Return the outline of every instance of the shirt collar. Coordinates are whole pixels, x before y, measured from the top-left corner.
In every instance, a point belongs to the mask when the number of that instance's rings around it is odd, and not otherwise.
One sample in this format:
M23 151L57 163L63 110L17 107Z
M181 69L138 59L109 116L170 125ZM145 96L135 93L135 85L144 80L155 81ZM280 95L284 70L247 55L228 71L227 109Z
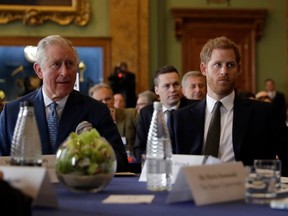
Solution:
M276 95L276 91L274 90L275 91L270 91L266 92L268 93L269 97L273 99Z
M42 90L43 98L45 107L49 106L53 101L49 98L43 89ZM57 101L58 107L63 108L66 103L67 100L69 95L66 96L59 101Z
M164 113L168 110L174 110L178 109L178 108L180 104L180 102L178 102L177 105L176 105L172 107L168 108L163 105L163 113Z
M231 93L220 100L227 111L229 111L233 109L235 96L235 92L233 90ZM218 101L208 95L207 93L206 95L206 100L207 108L210 113L212 113L212 111L216 102Z

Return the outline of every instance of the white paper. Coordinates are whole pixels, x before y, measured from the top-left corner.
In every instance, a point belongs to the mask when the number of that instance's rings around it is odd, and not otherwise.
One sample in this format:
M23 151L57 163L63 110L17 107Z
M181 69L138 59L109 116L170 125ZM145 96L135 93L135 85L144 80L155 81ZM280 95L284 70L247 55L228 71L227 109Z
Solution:
M153 199L154 199L154 195L111 195L102 201L102 203L107 204L117 203L118 204L133 204L144 203L148 204L152 203Z
M127 144L126 137L121 137L123 144L126 145Z

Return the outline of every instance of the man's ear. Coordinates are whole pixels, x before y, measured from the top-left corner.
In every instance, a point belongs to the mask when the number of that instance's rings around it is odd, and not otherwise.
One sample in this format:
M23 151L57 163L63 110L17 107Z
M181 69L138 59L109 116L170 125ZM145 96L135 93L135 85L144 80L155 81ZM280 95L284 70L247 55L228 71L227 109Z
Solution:
M200 67L201 72L205 77L207 73L207 68L206 64L202 63L201 62Z
M158 94L159 90L158 92L159 88L158 86L154 86L154 90L156 94L156 95L160 95Z
M38 63L34 63L33 67L35 72L36 72L37 76L41 79L43 79L43 75L42 70L39 64Z

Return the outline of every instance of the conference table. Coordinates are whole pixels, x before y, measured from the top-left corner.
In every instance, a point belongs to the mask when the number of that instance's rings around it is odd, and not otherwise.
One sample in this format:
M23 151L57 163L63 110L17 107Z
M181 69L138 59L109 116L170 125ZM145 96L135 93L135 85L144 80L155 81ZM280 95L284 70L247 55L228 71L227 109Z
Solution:
M104 216L116 215L123 216L127 216L131 215L135 216L160 215L173 215L186 216L184 215L205 216L209 215L218 216L238 216L242 215L249 216L288 216L288 210L283 210L273 209L268 205L247 204L244 200L199 206L196 206L193 201L189 201L171 204L167 204L166 201L169 192L153 192L146 190L146 182L139 182L139 176L115 176L109 184L101 191L97 193L81 192L72 192L60 183L53 183L57 197L58 203L58 208L33 207L33 216L43 216L47 215L60 216L80 216L82 215L87 216L91 215ZM141 203L139 204L106 204L102 203L104 199L111 195L155 195L152 203L148 204Z

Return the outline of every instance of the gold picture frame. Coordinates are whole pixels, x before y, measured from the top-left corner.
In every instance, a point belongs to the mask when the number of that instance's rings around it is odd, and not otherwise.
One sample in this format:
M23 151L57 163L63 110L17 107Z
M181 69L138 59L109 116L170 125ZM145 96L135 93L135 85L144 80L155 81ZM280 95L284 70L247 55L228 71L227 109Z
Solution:
M39 25L43 24L47 21L51 21L61 25L67 25L73 23L80 26L84 26L89 22L90 18L91 9L89 0L48 0L46 5L43 0L37 0L30 4L26 3L16 4L22 1L16 1L12 4L13 1L0 1L0 24L5 24L16 21L22 20L23 23L27 25ZM9 2L7 4L1 2Z

